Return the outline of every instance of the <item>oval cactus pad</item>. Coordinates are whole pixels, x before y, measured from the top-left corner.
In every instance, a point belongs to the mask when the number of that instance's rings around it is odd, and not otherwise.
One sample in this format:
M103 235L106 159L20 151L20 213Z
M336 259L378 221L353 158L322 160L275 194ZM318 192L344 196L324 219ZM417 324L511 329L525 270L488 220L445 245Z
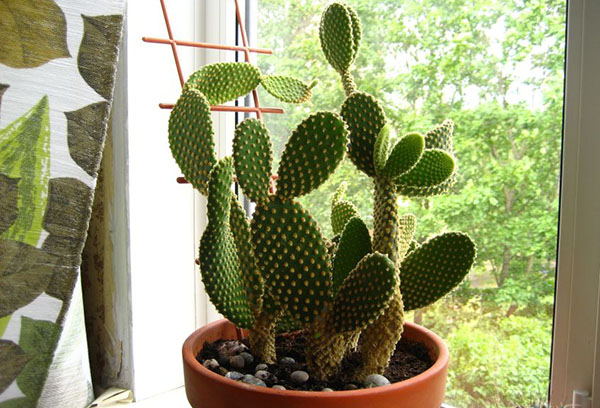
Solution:
M308 85L301 81L295 78L286 76L263 76L261 79L261 83L266 90L272 95L281 101L289 103L294 103L298 104L308 101L312 96L312 88L316 85L317 81L314 81Z
M267 205L257 205L251 225L252 238L259 267L265 283L265 290L284 308L287 304L288 311L294 319L304 324L311 323L330 299L331 287L331 274L325 242L315 221L308 211L295 201L274 197Z
M340 3L331 3L325 10L322 15L320 24L319 35L322 49L326 58L335 70L341 73L347 72L356 56L361 36L360 24L356 13L347 6Z
M214 149L214 133L209 103L200 91L193 89L185 89L171 111L169 121L169 142L172 154L187 180L197 189L204 194L207 194L207 185L209 174L216 161Z
M253 322L253 315L247 298L234 239L229 224L229 214L232 195L230 189L233 172L233 166L231 158L227 157L218 162L211 173L209 185L208 208L208 224L202 236L200 244L200 267L203 283L211 301L220 313L239 327L250 328Z
M265 202L268 198L269 185L271 176L272 156L272 149L269 131L261 120L255 119L245 119L236 127L233 143L233 155L236 173L239 182L244 192L249 199L255 202Z
M372 177L375 176L374 155L374 148L376 140L380 132L386 123L386 118L383 109L374 97L368 94L360 92L355 92L344 101L341 110L341 115L348 126L349 134L349 143L348 155L357 168Z
M405 310L408 311L429 305L449 292L462 281L470 269L475 259L476 253L475 245L467 234L451 232L434 237L410 253L402 263L400 270L400 280Z
M392 261L386 256L379 253L373 253L365 256L352 271L344 281L335 298L332 313L335 330L339 333L363 328L377 319L385 310L397 284L396 270Z
M204 66L189 77L184 88L194 88L205 95L210 105L215 105L236 99L247 94L257 87L260 82L261 74L258 68L251 64L246 62L228 62L224 63L217 63Z
M317 112L300 123L289 138L282 155L278 171L277 194L283 198L293 198L306 194L319 187L333 173L344 156L347 142L347 131L343 122L339 116L331 112Z

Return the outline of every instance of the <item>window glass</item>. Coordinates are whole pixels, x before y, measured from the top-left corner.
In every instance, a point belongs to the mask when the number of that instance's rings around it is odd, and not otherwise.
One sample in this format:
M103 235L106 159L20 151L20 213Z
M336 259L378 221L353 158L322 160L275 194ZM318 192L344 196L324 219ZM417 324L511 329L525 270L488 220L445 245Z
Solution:
M455 123L454 143L460 178L447 196L401 201L401 210L418 215L417 240L445 231L458 230L469 233L478 246L478 261L466 281L440 302L411 314L409 318L439 333L452 351L447 390L447 403L460 407L532 407L546 400L548 390L554 290L564 68L565 0L420 0L346 0L358 12L363 24L363 41L353 73L359 89L381 100L398 136L412 131L425 132L450 117ZM292 129L309 113L321 109L338 111L344 97L338 74L325 61L318 39L320 13L330 0L261 0L258 4L259 47L273 48L275 55L258 58L263 73L289 74L308 82L319 79L312 101L301 106L285 105L286 115L268 115L265 120L272 133L275 153L278 158ZM361 216L372 226L371 181L346 160L324 186L301 200L317 218L327 236L332 237L328 203L334 190L344 180L349 182L347 197L358 206ZM266 106L282 105L263 91L260 100Z

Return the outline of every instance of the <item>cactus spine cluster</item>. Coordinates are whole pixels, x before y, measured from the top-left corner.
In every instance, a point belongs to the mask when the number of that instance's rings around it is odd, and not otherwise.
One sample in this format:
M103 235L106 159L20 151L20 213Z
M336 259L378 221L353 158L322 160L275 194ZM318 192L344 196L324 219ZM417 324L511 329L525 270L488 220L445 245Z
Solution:
M346 97L339 114L332 112L317 112L304 119L290 135L280 161L275 192L270 191L273 151L268 129L259 119L247 119L238 124L235 132L232 157L216 158L210 106L241 97L259 85L284 102L301 103L310 98L316 81L309 84L286 76L263 76L256 67L246 63L222 63L205 66L190 77L172 111L169 123L169 140L172 153L183 173L196 189L208 196L207 209L208 224L201 239L199 253L201 274L207 293L219 312L239 327L249 329L252 349L258 360L269 363L276 361L274 341L277 330L305 329L307 334L306 360L313 377L326 379L336 374L343 358L359 346L363 364L352 376L358 380L369 374L383 372L402 332L404 311L427 305L447 293L463 279L473 263L476 248L468 237L461 233L447 233L433 238L420 246L412 240L417 222L412 214L400 214L397 202L400 195L417 196L440 194L450 188L455 179L452 139L453 123L448 121L424 135L411 132L396 142L382 107L374 97L357 90L350 69L357 56L362 34L359 18L354 10L344 4L333 3L324 10L320 27L320 40L327 60L340 74ZM331 246L313 217L296 199L318 188L335 170L346 154L360 171L373 178L375 187L374 228L372 235L354 205L344 198L346 185L342 184L334 196L331 207L331 220L336 244ZM235 175L245 195L257 205L252 220L248 219L231 187Z

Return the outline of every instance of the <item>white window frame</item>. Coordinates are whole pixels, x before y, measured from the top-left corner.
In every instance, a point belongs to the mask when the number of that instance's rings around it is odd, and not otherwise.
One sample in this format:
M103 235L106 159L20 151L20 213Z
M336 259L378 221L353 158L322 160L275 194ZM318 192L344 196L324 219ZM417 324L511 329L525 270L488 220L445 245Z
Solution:
M158 1L130 0L113 114L113 147L115 154L115 173L126 176L115 181L115 199L113 204L113 236L117 315L118 341L122 344L124 381L122 385L133 389L138 401L183 385L180 348L184 338L196 328L218 317L203 291L198 272L191 261L197 254L197 244L205 225L205 199L192 191L191 187L174 184L179 170L170 156L166 135L168 111L159 111L157 102L175 101L180 89L169 47L142 43L141 36L167 37ZM569 0L568 8L567 74L559 240L557 292L552 360L551 399L552 408L571 403L573 390L583 390L593 394L592 408L600 408L600 185L597 176L600 172L600 83L597 78L600 65L600 0ZM167 5L176 38L233 44L235 30L235 11L232 0L170 0ZM184 75L206 63L234 60L235 54L229 51L195 50L178 47ZM217 132L217 150L219 158L231 153L229 140L234 124L230 113L213 115ZM256 0L250 0L251 7L256 7Z
M600 3L596 0L569 0L568 5L566 83L562 174L557 283L552 361L551 390L551 403L553 407L572 403L574 390L582 390L592 395L591 407L600 408L600 179L600 82L598 78L600 67Z

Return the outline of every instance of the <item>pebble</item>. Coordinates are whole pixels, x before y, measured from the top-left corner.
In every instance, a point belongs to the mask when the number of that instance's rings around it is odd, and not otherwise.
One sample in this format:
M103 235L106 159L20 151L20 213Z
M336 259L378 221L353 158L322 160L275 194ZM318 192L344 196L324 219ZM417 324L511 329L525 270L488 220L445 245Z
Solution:
M203 366L211 370L215 370L220 367L220 364L214 359L208 359L203 362Z
M218 373L222 375L223 376L224 376L229 372L226 368L222 367L219 367L218 369Z
M241 380L241 382L248 384L259 386L266 387L266 383L263 381L249 374L245 374Z
M239 369L244 367L245 365L245 360L242 356L238 355L237 355L230 357L229 362L230 366L234 368L238 368Z
M244 351L239 354L244 360L245 362L246 367L247 366L251 365L254 361L254 359L253 355L247 352Z
M218 351L219 358L227 358L227 359L244 351L248 348L243 344L236 340L232 341L228 341L224 343L219 346Z
M271 377L273 375L267 371L263 370L259 370L253 375L257 378L263 380L265 380Z
M293 358L289 357L284 357L280 359L280 364L285 365L292 365L296 363L296 362Z
M234 354L239 354L246 351L249 348L243 344L238 344L231 348L231 352Z
M321 391L324 392L333 392L334 390L330 388L326 387L324 388L322 388Z
M286 390L286 388L284 386L280 385L274 385L270 388L275 389L282 390Z
M357 385L350 383L351 384L347 384L344 388L344 390L354 390L358 389Z
M368 388L377 387L386 385L390 384L390 382L385 376L377 374L371 374L366 377L364 381L364 386Z
M258 364L255 368L255 372L256 371L264 370L264 371L268 370L268 365L266 364L260 363L262 364Z
M229 378L236 381L241 379L245 376L244 375L236 371L230 371L224 376L227 378Z
M290 380L295 383L298 384L304 384L309 379L309 375L308 373L304 371L298 370L299 371L295 371L290 374Z

